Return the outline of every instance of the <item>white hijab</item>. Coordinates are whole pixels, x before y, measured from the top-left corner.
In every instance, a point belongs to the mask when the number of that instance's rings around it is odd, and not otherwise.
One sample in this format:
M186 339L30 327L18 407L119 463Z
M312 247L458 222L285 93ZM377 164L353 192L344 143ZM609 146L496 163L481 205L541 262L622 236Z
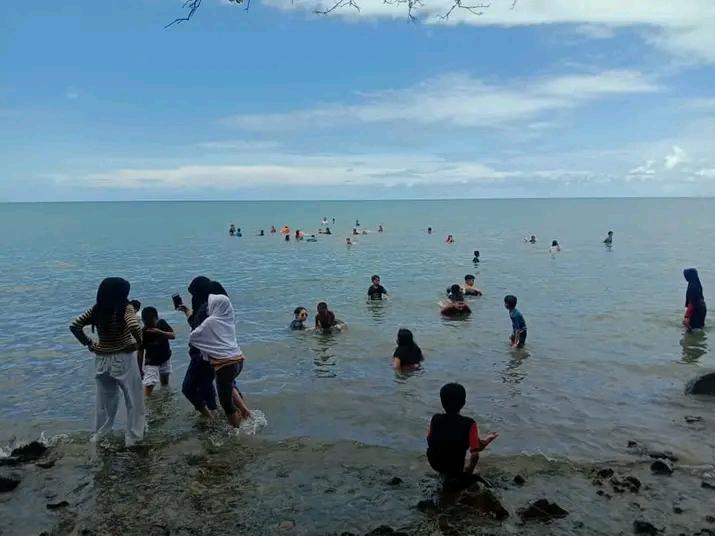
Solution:
M190 344L201 351L204 355L214 359L222 359L234 357L241 354L241 350L237 343L234 310L230 301L227 296L210 294L208 298L208 317L190 333L189 340Z

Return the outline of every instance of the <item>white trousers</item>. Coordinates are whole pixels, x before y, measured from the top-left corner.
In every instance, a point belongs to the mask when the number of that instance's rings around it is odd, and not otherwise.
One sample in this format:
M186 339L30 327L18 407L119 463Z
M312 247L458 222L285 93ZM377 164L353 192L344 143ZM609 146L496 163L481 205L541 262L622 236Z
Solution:
M95 375L97 391L96 398L96 419L94 440L98 440L103 436L111 432L119 405L119 391L123 395L127 418L125 436L125 446L132 446L143 439L145 428L145 413L143 388L135 352L96 356Z

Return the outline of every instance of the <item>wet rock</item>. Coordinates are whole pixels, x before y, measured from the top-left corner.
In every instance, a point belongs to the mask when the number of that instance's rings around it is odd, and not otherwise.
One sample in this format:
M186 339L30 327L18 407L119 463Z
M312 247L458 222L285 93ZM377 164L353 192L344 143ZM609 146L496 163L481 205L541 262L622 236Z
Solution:
M685 393L695 395L708 395L715 396L715 373L709 373L693 379L686 386Z
M682 514L684 511L681 507L677 506L676 505L673 509L673 512L676 514Z
M372 531L366 534L366 536L407 536L406 532L397 531L391 527L387 525L381 525Z
M65 500L64 500L54 503L47 503L46 508L50 510L53 510L63 508L69 506L69 502Z
M528 521L532 520L541 521L548 521L565 517L568 515L568 511L561 508L558 504L550 502L545 499L539 499L520 511L520 516L523 521Z
M19 463L23 463L34 462L43 456L47 450L47 447L42 443L38 441L33 441L15 449L11 453L11 458L15 459Z
M37 462L35 465L40 468L45 469L53 468L56 463L56 460L48 460L50 461L42 462Z
M699 416L685 416L684 418L686 422L691 424L694 423L698 423L703 421L703 418Z
M397 477L393 477L393 478L388 481L387 480L387 485L392 486L397 486L403 483L403 481L401 478Z
M416 507L420 512L424 513L433 512L437 510L437 506L432 499L425 499L427 500L422 500L417 503Z
M0 493L4 493L12 491L17 488L21 481L21 479L19 475L15 473L4 473L0 473Z
M652 463L650 467L651 471L655 474L664 475L669 475L673 473L673 465L669 461L664 459L660 459Z
M701 482L701 487L705 489L711 489L715 490L715 482L705 480Z
M647 454L654 459L663 459L668 460L672 462L677 462L678 458L670 451L654 451Z
M613 469L608 468L604 468L597 471L597 476L601 479L607 479L611 478L614 474L614 473Z
M709 515L708 514L705 518L706 522L711 523L715 523L715 516Z
M636 520L633 524L633 529L635 534L658 535L656 534L662 532L649 522L641 520Z
M704 528L699 531L692 536L715 536L715 531L712 530L707 528Z
M522 475L518 474L513 478L513 482L517 485L521 486L525 484L526 480Z
M628 476L624 478L620 478L615 476L610 479L610 483L614 491L618 493L622 493L626 491L629 491L633 493L638 493L641 487L641 482L637 478L632 476Z
M459 502L473 506L481 515L501 521L509 517L509 513L498 498L492 491L484 489L474 493L465 493Z

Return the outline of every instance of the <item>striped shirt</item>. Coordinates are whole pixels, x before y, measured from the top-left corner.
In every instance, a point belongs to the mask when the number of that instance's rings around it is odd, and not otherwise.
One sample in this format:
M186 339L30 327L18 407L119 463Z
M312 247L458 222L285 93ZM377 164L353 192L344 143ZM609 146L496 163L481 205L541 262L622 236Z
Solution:
M123 326L118 323L114 322L109 326L96 326L99 342L92 344L96 354L104 354L125 353L135 351L142 343L142 331L134 309L131 304L127 304L124 317L125 322ZM70 327L72 332L82 344L87 345L93 341L84 333L83 328L92 324L94 308L91 308L74 320Z

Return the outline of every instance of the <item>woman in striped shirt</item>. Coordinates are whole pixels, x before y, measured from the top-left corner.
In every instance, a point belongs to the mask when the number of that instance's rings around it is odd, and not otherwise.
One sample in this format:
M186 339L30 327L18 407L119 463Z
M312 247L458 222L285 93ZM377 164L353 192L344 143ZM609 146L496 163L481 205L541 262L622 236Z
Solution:
M95 355L95 375L97 391L96 400L96 421L94 442L111 431L118 408L119 392L123 394L127 417L125 444L130 447L143 438L145 428L144 399L141 379L136 357L136 352L142 342L141 329L134 309L128 300L130 283L121 278L108 278L103 280L98 289L96 304L71 323L70 329L74 336ZM97 331L98 341L88 337L84 331L85 326L91 326L93 331Z

